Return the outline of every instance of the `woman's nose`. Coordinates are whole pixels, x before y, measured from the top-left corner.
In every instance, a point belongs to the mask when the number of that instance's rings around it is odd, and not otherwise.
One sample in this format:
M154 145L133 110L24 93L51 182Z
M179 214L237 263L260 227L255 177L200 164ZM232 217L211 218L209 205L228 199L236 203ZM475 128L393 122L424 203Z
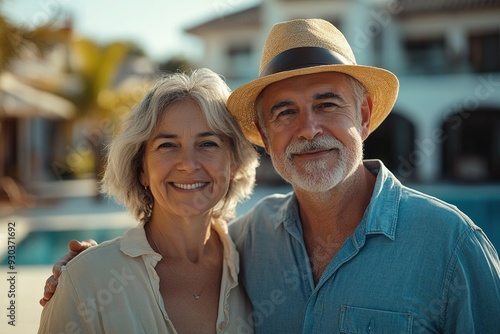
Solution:
M179 155L179 159L177 167L178 170L187 171L191 171L195 170L200 167L199 166L199 161L196 155L196 154L195 150L191 149L186 149L181 151Z

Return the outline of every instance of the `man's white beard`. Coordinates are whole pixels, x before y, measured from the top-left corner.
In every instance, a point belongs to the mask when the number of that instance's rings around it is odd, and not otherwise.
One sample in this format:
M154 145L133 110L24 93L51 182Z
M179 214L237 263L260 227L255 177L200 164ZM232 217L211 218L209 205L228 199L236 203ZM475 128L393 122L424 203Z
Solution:
M356 138L353 145L348 147L344 146L338 139L328 136L319 136L312 140L292 141L286 148L284 154L278 154L271 152L271 156L273 164L278 173L288 182L294 186L309 192L325 192L339 185L345 178L351 174L362 159L363 153L362 141L360 137ZM293 155L319 149L332 150L328 156L305 162L301 162L299 167L293 164ZM334 153L337 155L337 162L333 168L331 166Z

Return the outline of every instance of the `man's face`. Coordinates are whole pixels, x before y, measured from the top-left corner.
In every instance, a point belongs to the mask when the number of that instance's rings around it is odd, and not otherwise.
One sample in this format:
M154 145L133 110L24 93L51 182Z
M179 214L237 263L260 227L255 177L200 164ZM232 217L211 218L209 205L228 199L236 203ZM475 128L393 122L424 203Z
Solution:
M261 122L260 126L266 134L264 138L266 150L270 155L276 169L280 175L294 186L310 192L323 192L335 187L351 174L362 162L362 143L369 133L369 123L371 108L371 100L363 99L360 104L361 114L358 110L350 80L343 74L331 72L293 77L271 84L262 92L259 112L263 113L260 118Z

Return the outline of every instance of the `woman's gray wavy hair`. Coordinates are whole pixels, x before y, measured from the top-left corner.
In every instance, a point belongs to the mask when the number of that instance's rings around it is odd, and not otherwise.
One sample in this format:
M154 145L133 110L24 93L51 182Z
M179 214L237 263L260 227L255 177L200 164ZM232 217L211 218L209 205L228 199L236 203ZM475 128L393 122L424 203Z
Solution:
M250 142L246 140L239 126L227 109L225 104L230 93L230 89L219 75L208 69L197 69L190 74L180 73L171 74L160 78L139 104L125 117L121 131L117 135L111 142L108 148L107 163L101 186L101 191L106 194L112 196L129 210L137 220L144 224L150 220L153 207L153 199L150 191L144 188L140 181L140 176L143 169L144 152L146 143L155 130L159 120L164 112L168 112L169 107L178 102L185 99L191 99L197 102L204 113L211 130L220 135L225 135L231 141L232 163L235 172L229 186L228 192L214 208L213 214L214 218L221 218L228 221L234 218L236 206L241 200L249 197L252 193L255 182L255 171L258 164L258 154Z

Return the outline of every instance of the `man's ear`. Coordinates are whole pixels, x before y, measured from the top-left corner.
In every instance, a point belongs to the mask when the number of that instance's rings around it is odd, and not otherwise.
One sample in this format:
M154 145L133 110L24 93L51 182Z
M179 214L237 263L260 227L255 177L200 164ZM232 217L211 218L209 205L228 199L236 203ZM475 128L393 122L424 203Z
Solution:
M261 128L260 124L257 122L255 122L255 124L261 137L264 144L264 148L266 153L269 154L268 145L267 137L266 136L264 132Z
M373 108L373 101L370 95L369 94L365 94L361 107L361 130L360 134L363 141L366 140L370 133L371 116Z

